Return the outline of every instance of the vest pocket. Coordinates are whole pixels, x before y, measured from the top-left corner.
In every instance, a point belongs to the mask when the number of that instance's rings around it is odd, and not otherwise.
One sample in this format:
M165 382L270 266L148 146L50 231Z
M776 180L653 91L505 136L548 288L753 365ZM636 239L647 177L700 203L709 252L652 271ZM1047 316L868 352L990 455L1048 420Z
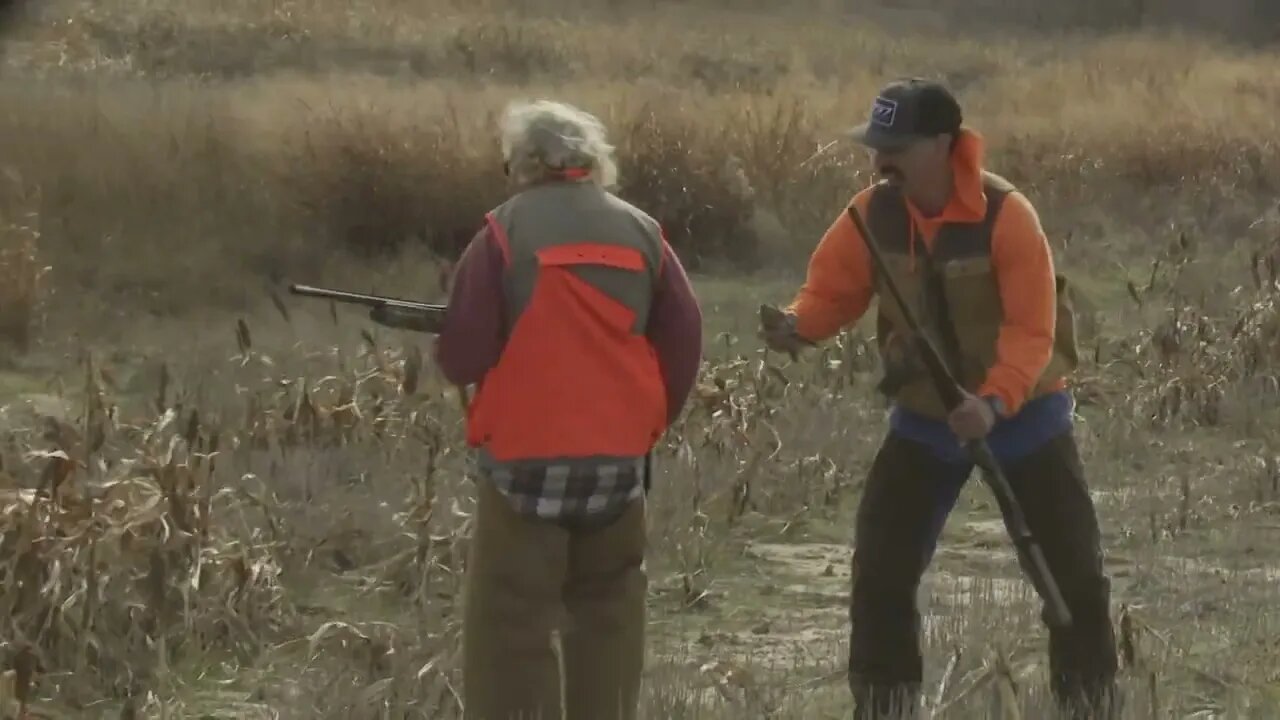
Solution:
M987 256L948 261L941 269L948 310L958 346L961 367L954 369L960 382L971 392L980 383L995 360L996 342L1004 313L991 259Z
M1071 298L1069 282L1065 276L1060 273L1055 276L1056 298L1056 316L1054 346L1054 356L1045 375L1067 374L1075 370L1079 365L1078 342L1074 308Z
M965 327L999 325L1004 315L1001 297L990 259L985 257L948 262L941 270L949 314L958 334L962 334Z

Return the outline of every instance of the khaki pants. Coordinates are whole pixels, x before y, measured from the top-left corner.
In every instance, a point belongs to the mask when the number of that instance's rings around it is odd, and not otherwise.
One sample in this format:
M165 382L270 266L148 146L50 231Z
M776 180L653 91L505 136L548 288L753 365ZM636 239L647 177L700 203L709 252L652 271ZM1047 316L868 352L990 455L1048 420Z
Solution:
M637 717L638 694L644 659L645 606L647 582L643 561L645 549L645 499L635 501L616 522L600 529L586 530L518 515L488 479L477 479L478 502L467 567L464 618L463 622L465 720L631 720ZM552 644L552 633L560 629L559 659Z

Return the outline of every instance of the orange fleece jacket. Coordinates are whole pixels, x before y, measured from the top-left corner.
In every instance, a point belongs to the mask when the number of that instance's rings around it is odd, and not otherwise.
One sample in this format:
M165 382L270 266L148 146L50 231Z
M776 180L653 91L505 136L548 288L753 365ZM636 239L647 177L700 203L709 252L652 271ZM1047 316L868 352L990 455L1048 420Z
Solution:
M991 254L1005 313L997 344L997 360L977 394L1000 397L1009 416L1018 412L1051 357L1056 318L1055 272L1051 250L1035 209L1024 195L1016 191L1007 196L994 225ZM847 212L842 212L822 237L809 262L806 280L788 309L796 315L798 333L810 341L822 341L859 320L867 310L873 296L871 259L864 243ZM955 185L952 196L941 214L927 219L908 201L908 210L927 248L931 250L940 225L945 221L978 222L985 216L986 202L981 176L984 142L977 132L965 129L952 157ZM865 218L872 187L856 193L851 202Z

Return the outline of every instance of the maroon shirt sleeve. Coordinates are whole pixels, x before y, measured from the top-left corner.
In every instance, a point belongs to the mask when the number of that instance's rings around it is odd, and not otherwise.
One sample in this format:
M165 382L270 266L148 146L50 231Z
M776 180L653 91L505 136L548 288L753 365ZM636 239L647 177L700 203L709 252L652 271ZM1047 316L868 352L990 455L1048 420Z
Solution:
M664 240L664 262L652 302L646 335L656 351L667 394L668 423L674 422L680 413L694 385L702 356L702 315L690 281L676 254Z
M504 263L501 249L486 227L474 236L455 266L446 316L435 346L436 361L445 377L456 386L479 383L487 372L497 363L504 345L504 312L503 279Z

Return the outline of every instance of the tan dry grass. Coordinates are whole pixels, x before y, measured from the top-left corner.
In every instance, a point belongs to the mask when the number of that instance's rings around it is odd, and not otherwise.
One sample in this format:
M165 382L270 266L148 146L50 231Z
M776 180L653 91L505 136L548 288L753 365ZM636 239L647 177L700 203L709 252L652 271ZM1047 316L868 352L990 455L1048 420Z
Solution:
M378 717L387 710L413 717L451 717L456 705L457 600L471 503L461 464L458 406L410 347L355 345L322 332L305 304L291 303L291 323L262 316L237 331L232 356L212 363L197 356L231 345L232 334L127 390L112 367L86 368L78 413L21 427L5 456L5 577L43 588L7 615L14 638L25 639L41 662L28 691L36 709L53 714L104 708L107 694L128 692L138 713L187 717L233 712L238 717ZM694 399L658 455L653 514L652 672L645 703L663 718L839 717L845 703L838 678L848 577L843 528L878 434L865 341L850 333L799 366L748 351L705 367ZM1082 389L1081 441L1100 499L1117 593L1117 618L1134 650L1124 675L1133 717L1147 717L1150 703L1188 713L1196 706L1264 713L1275 662L1272 575L1280 560L1261 543L1280 501L1275 463L1250 460L1274 454L1275 401L1265 400L1212 416L1208 407L1268 376L1265 368L1221 359L1275 351L1276 290L1264 282L1237 316L1215 319L1183 341L1184 359L1174 367L1144 333L1115 339L1115 357L1157 383L1134 382L1120 373L1095 376ZM926 593L930 695L954 717L981 717L992 698L1013 692L1026 717L1044 711L1042 645L1033 598L1017 572L986 493L972 491L958 510ZM1171 381L1204 391L1171 408L1166 391ZM963 653L946 682L941 674L956 647Z
M1064 261L1101 268L1145 256L1183 226L1229 244L1264 210L1278 188L1275 105L1274 53L1242 51L1191 36L1144 34L1105 38L977 40L922 34L902 38L867 23L832 24L801 14L728 14L703 7L565 20L456 11L442 5L348 14L328 3L297 3L268 16L246 6L188 3L181 10L160 2L135 8L106 4L74 10L77 23L50 23L27 33L40 41L10 51L11 62L52 72L46 49L54 47L98 79L90 86L64 68L40 82L5 81L3 129L19 167L46 188L47 241L68 284L121 289L161 307L186 302L165 280L177 276L211 290L200 302L243 303L243 293L218 282L218 276L312 275L321 257L352 247L365 250L421 239L439 253L453 254L476 228L478 213L502 196L491 117L512 97L553 94L605 115L622 152L623 193L664 220L691 265L753 267L799 257L852 192L868 180L862 154L844 145L814 156L861 116L866 100L888 76L909 73L945 76L962 94L972 123L989 137L992 166L1021 184L1035 199L1055 240L1071 235L1074 245ZM232 41L246 44L231 82L196 83L203 62L229 62ZM736 157L753 192L749 201L725 178ZM403 55L373 62L369 54ZM104 60L121 71L102 73Z
M26 353L31 345L33 332L37 330L43 298L43 280L48 268L41 265L38 191L29 187L18 172L0 166L0 340L9 345L9 350L19 354Z

